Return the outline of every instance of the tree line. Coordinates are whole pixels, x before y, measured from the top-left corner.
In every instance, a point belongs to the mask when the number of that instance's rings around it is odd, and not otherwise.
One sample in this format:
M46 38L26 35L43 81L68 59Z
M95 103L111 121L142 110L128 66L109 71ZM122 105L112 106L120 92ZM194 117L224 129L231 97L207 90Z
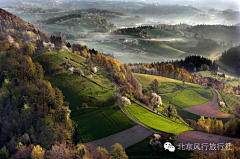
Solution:
M237 73L235 74L240 75L240 62L239 64L240 58L240 45L238 45L238 46L230 48L229 50L224 51L220 57L219 56L219 61L225 65L233 69L234 73Z
M214 118L204 118L204 116L201 116L197 123L195 120L190 119L186 119L186 121L189 125L191 127L195 129L196 130L209 133L214 134L231 137L236 138L240 138L240 119L235 118L231 118L229 121L224 124L223 124L222 120L218 120Z
M145 63L132 64L130 63L128 64L130 67L133 73L138 73L154 75L158 76L162 76L174 79L180 80L184 82L188 82L196 84L208 86L228 93L238 93L235 91L235 87L232 87L228 84L226 84L214 78L208 77L201 77L196 74L192 74L187 71L187 70L180 68L177 67L170 63L164 64L166 63L162 63L158 62L156 63L151 63L153 64Z
M205 71L217 71L218 68L215 62L216 61L212 61L209 59L201 56L195 55L190 55L192 56L188 56L183 60L184 59L174 61L166 62L164 62L165 64L170 63L179 68L181 68L185 69L190 72Z

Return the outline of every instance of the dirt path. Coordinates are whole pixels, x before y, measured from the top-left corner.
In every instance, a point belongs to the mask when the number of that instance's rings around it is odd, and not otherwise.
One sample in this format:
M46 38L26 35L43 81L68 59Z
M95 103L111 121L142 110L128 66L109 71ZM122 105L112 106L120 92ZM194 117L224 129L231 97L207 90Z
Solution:
M213 90L212 90L214 95L212 101L207 101L209 102L199 105L197 105L185 108L185 110L189 111L190 112L198 115L207 117L222 118L230 118L233 116L222 111L221 110L219 107L218 102L218 98L217 93Z
M139 125L138 125L131 128L116 134L109 136L108 137L93 141L93 142L86 143L83 145L88 146L92 146L97 147L99 146L104 147L109 151L111 150L111 146L115 144L115 143L119 143L125 148L129 147L143 140L151 135L152 135L152 133L151 131L146 129Z
M189 144L193 144L192 147L194 147L194 145L200 144L200 148L204 143L205 145L214 144L212 143L216 144L216 149L218 145L219 146L226 145L226 143L233 143L234 140L240 140L236 138L227 137L218 135L210 134L202 132L196 131L186 131L188 132L184 132L177 136L175 142L174 140L174 145L180 147L181 147L181 149L185 148L186 150L187 146L185 145ZM209 151L209 148L211 147L207 147L207 151ZM204 149L206 150L206 148L204 145Z

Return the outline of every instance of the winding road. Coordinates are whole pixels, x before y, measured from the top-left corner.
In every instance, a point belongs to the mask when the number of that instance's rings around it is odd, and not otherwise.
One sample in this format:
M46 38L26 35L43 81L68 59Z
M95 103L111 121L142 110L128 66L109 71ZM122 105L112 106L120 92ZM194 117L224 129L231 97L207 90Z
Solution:
M212 89L213 94L213 98L212 101L209 101L203 104L199 105L197 105L185 108L185 110L186 110L192 113L196 114L200 116L210 117L217 118L230 118L233 116L222 111L221 110L219 107L218 102L218 97L217 93L213 90Z
M122 104L122 101L120 89L117 84L113 81L112 81L116 87L118 91L119 96L117 97L119 98L118 103L122 111L134 122L139 125L137 125L131 128L104 138L83 144L88 148L89 147L97 147L99 146L104 147L109 151L111 150L111 146L115 144L115 143L119 143L124 147L122 148L126 148L138 143L148 137L153 134L153 131L151 131L151 128L140 122L135 119L127 112Z
M135 126L131 128L104 138L83 144L88 148L89 148L89 146L92 151L96 151L95 150L91 148L99 146L104 147L109 151L111 150L111 146L115 144L115 143L119 143L124 147L122 148L127 148L138 143L154 133L151 128L133 118L125 109L122 104L121 93L119 88L117 84L113 81L112 81L117 88L119 94L118 98L119 98L118 102L121 109L130 119L138 125ZM196 131L189 131L181 133L177 136L176 136L174 144L177 146L181 144L183 145L190 144L213 144L211 143L218 144L225 144L231 142L232 144L234 140L238 140L236 138L226 137L218 135L210 134L202 132ZM204 104L193 106L186 108L187 111L200 115L215 117L228 118L232 116L221 111L218 105L218 100L216 92L212 89L214 96L212 100ZM142 93L142 87L139 81L136 79L138 81L140 90ZM162 115L161 112L160 115Z

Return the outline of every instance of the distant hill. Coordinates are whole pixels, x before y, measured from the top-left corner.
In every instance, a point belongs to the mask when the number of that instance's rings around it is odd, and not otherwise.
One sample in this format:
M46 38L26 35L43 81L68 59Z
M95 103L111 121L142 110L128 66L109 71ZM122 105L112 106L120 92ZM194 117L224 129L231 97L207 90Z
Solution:
M149 14L160 15L177 14L193 14L202 13L202 11L196 8L188 6L169 5L162 5L158 6L152 5L147 5L141 8L133 12L136 14Z
M97 13L105 15L106 14L113 14L121 16L127 15L121 12L115 11L105 10L94 8L90 8L88 9L84 9L78 10L75 12L82 13L93 13L91 14Z
M239 44L240 31L238 27L234 26L216 25L198 25L190 27L189 27L185 30L187 31L195 33L199 35L201 35L205 38L213 39L220 39L221 41L225 41L227 42Z
M33 39L37 39L45 41L49 41L50 40L50 36L37 28L34 25L24 21L18 17L0 8L0 40L3 40L8 34L17 36L17 37L26 41Z
M220 56L219 61L227 66L228 66L234 70L237 75L240 75L240 45L236 47L234 47L222 53L222 56Z

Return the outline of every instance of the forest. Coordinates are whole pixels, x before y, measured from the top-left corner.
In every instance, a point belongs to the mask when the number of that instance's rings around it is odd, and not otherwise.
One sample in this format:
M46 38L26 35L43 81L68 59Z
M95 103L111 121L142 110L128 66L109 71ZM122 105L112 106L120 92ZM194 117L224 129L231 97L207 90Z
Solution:
M219 61L221 62L232 69L234 73L237 73L235 74L240 75L240 46L236 46L236 47L231 48L228 50L223 52L221 56L219 57Z

